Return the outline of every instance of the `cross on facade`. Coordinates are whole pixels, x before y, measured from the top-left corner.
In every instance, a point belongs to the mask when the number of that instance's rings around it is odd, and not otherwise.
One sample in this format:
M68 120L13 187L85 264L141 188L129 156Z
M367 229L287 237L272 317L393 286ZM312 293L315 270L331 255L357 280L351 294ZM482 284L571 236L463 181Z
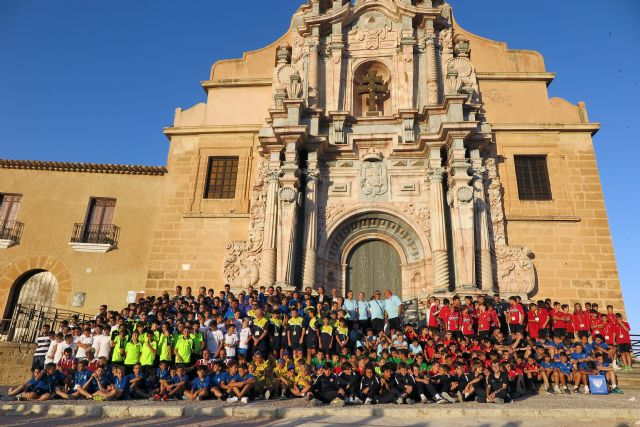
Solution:
M367 115L372 115L369 113L378 113L377 105L379 101L384 99L388 93L388 83L385 83L382 77L377 75L376 71L370 70L365 76L358 88L358 95L368 95L367 100L368 109L367 111Z

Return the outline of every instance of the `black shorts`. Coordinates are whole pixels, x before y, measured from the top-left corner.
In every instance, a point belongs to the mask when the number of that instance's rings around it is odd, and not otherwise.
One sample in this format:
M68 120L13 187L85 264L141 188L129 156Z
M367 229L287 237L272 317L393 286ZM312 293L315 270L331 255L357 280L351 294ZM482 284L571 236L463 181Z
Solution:
M626 343L621 343L623 344L618 344L617 348L619 353L630 353L632 349L630 344Z
M577 333L578 338L587 337L587 338L590 337L590 332L588 331L582 330L578 330Z
M479 330L478 335L481 339L485 339L490 337L491 336L491 332L490 330L486 330L484 331L480 331Z
M558 336L559 337L564 338L566 334L566 328L556 328L553 333L554 336Z
M548 338L550 333L550 331L548 328L544 328L539 330L539 337L546 338Z
M513 334L517 332L522 332L523 330L523 326L519 324L510 324L509 327L511 334Z

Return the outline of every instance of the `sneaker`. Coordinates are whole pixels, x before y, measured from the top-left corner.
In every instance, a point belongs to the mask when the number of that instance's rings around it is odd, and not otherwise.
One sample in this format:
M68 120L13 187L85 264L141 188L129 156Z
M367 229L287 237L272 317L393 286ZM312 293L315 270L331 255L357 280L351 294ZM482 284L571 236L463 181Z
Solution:
M371 398L366 398L366 401L365 399L364 405L372 405L373 402Z
M616 394L624 394L624 392L620 389L617 387L616 387L611 390L611 393Z
M345 401L344 400L340 398L337 398L330 402L331 407L332 406L336 406L340 407L345 405Z
M271 391L269 390L267 390L264 395L264 399L267 400L269 400L271 396Z
M588 387L585 387L584 390L584 394L586 395L590 394L590 391Z
M436 404L444 404L449 403L445 399L441 397L442 398L439 398L436 402Z
M245 404L249 403L249 398L245 396L246 397L242 397L240 400L241 403Z
M414 405L415 403L415 401L413 399L409 398L406 399L406 404L409 405Z
M353 400L353 404L360 405L364 404L363 403L363 402L360 398L356 397L354 397Z
M565 388L564 391L565 394L571 394L571 390L570 392L569 388Z
M495 403L498 404L504 404L505 402L505 400L501 398L497 398L496 396L495 401Z
M396 404L401 405L404 403L404 399L401 397L400 397L396 400Z
M464 400L462 393L459 390L456 394L456 396L460 402L463 402Z
M202 400L200 396L198 396L198 398L197 396L195 400L197 401L201 401Z
M25 397L21 395L19 395L16 400L22 402L28 401L29 400Z
M233 396L234 397L230 397L225 401L228 403L236 403L240 400L237 397Z
M154 400L161 400L161 398L160 394L156 394L154 395L153 395L151 399Z
M182 398L182 400L189 400L189 398L185 395L183 395Z
M421 403L426 404L428 404L429 401L427 397L423 395L421 397Z
M161 400L163 401L167 401L168 399L168 394L167 396L166 394L162 396Z
M314 398L312 398L310 402L311 406L316 407L321 406L322 404L322 402Z
M102 396L98 395L94 396L93 395L93 400L98 401L103 401L103 400Z
M454 403L456 402L454 398L449 395L448 393L444 392L443 391L442 396L446 401L450 403Z
M554 385L553 387L554 393L560 395L558 394L562 394L562 393L559 387L557 386L559 385Z

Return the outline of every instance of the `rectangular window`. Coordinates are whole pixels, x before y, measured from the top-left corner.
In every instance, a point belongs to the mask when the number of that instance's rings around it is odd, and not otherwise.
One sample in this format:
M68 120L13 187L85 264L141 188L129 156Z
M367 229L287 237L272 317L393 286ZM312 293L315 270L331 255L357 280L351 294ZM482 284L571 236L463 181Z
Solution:
M116 199L104 198L91 198L88 215L87 216L87 224L89 227L94 226L98 227L103 226L111 225L116 203Z
M514 156L519 198L521 200L539 200L543 201L552 199L546 156L542 155L536 156Z
M0 193L0 223L6 223L16 220L17 214L21 201L22 195L18 194L12 194Z
M206 184L204 194L204 199L231 199L235 198L235 194L237 179L239 161L239 157L235 156L229 156L225 157L209 157L209 162L208 166Z

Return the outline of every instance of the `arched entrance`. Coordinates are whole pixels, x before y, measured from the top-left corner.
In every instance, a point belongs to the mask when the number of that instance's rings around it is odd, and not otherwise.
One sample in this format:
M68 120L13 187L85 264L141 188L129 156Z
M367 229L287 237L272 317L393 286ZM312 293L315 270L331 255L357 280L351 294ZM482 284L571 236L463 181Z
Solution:
M58 288L58 282L55 276L50 272L42 270L34 270L26 273L17 279L12 290L9 303L6 310L6 315L12 316L16 306L29 307L51 307L55 304Z
M352 290L356 296L359 292L363 292L367 298L373 294L375 290L384 291L389 288L395 295L402 295L401 261L397 251L393 246L382 240L368 240L358 244L352 249L347 258L346 277L346 291Z

